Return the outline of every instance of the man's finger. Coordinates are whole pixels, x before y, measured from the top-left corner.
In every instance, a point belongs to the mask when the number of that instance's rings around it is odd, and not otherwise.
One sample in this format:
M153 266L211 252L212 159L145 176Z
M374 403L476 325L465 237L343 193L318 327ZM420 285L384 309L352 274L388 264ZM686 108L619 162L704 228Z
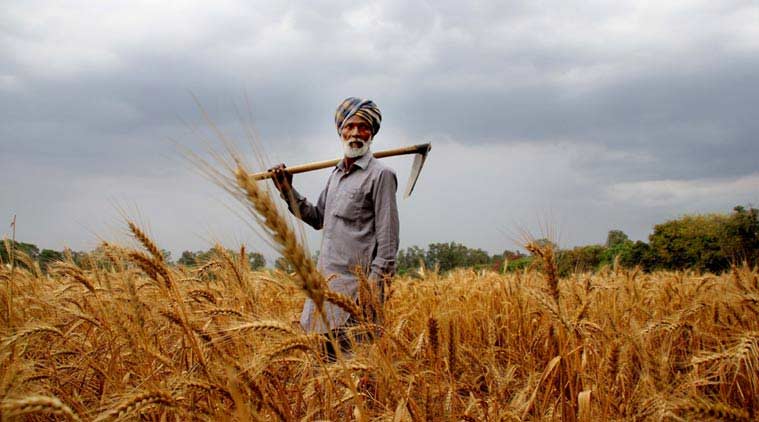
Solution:
M272 174L272 181L274 182L275 186L280 192L284 190L289 190L291 185L292 175L287 171L284 163L280 163L268 169Z
M267 171L274 173L285 168L286 167L284 163L281 163L277 164L268 169Z

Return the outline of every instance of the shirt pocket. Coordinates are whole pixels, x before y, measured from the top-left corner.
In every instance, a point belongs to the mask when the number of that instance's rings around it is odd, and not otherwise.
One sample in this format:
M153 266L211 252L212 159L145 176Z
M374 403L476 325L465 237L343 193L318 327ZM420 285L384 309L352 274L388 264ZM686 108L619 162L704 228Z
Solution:
M360 188L354 188L343 191L337 196L337 202L333 212L334 215L345 220L354 221L360 220L362 216L366 213L364 210L364 195Z

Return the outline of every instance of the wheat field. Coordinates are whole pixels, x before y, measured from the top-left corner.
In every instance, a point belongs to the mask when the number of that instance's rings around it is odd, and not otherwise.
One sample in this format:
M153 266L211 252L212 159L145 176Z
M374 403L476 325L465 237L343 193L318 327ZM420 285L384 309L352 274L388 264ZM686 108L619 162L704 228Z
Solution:
M516 273L462 270L442 274L422 268L415 274L386 281L384 306L379 306L371 289L363 289L358 302L330 291L287 220L266 191L245 178L239 165L224 186L246 205L261 228L293 266L294 273L249 270L244 247L236 255L218 246L214 259L195 269L167 265L156 243L135 224L127 223L138 247L102 244L103 255L76 266L70 256L43 274L38 265L17 252L14 265L0 266L0 408L3 420L154 420L158 421L215 420L499 421L518 420L755 420L759 399L759 271L740 266L723 275L670 272L645 273L616 266L559 280L552 249L528 243L538 265ZM350 353L339 355L335 363L324 359L325 336L305 334L296 322L306 296L318 303L331 302L349 311L358 322L350 332L358 338Z
M3 269L0 389L3 419L47 420L52 414L75 420L394 420L679 420L706 419L754 420L759 398L759 283L756 271L743 267L723 276L670 273L641 274L635 271L609 268L595 275L578 274L552 285L544 270L532 269L514 274L460 270L444 275L423 271L418 277L396 278L389 286L380 324L358 326L375 334L374 340L357 343L352 354L329 364L322 359L322 338L307 335L295 324L305 295L294 275L278 272L252 272L219 247L217 258L200 268L189 270L166 267L155 255L108 245L108 261L80 268L67 261L56 265L53 275L44 276L37 270Z

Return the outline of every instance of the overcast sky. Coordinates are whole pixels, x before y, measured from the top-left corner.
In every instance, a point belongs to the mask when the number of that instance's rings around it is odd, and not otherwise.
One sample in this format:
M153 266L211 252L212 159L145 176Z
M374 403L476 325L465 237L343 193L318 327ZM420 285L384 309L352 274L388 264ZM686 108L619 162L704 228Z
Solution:
M345 1L107 1L4 1L0 15L0 207L1 233L9 234L12 215L18 215L17 238L47 248L92 249L100 239L119 240L125 232L119 209L145 223L159 245L172 251L207 249L217 239L231 248L243 241L253 249L265 249L241 217L232 198L196 173L170 140L199 152L210 132L192 95L226 134L245 148L247 128L252 128L271 161L294 164L337 157L341 152L333 121L335 106L348 95L374 99L383 113L383 125L374 143L375 150L431 141L434 147L412 197L399 202L402 247L452 240L493 252L516 248L513 240L523 228L540 237L543 226L553 227L561 247L603 242L608 229L621 229L634 239L646 239L654 224L688 213L729 212L736 204L759 204L759 3L754 1L670 1L648 2L568 1L544 2L486 1L372 2L366 5ZM295 177L296 188L315 200L330 173L323 171ZM412 160L406 157L386 160L398 173L402 192ZM320 233L306 228L310 249L318 249Z

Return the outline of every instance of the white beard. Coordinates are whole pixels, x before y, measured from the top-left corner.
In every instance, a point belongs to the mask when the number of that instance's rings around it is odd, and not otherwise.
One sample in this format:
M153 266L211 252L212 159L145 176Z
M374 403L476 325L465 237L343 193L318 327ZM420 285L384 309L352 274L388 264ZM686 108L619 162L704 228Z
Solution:
M347 140L348 141L343 141L343 145L344 153L345 157L352 158L360 157L366 154L370 150L370 146L372 139L365 141L361 139L353 137ZM350 145L353 142L357 142L362 145L359 147L355 148Z

